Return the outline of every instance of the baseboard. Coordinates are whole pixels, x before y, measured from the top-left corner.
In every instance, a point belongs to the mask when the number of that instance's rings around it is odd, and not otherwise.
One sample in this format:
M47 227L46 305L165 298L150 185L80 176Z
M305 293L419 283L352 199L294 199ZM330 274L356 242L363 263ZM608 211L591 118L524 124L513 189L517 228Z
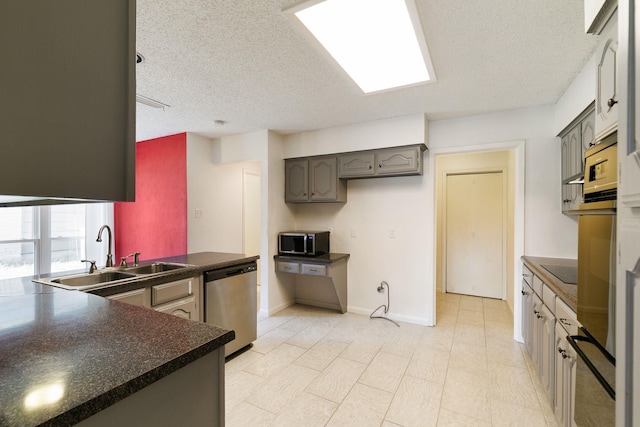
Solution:
M282 303L277 306L273 307L270 307L266 315L271 316L285 309L290 306L294 305L295 304L295 300L290 300Z
M425 326L434 326L428 323L428 319L419 317L399 315L394 313L388 313L386 317L393 320L408 323L420 325ZM372 309L366 309L358 307L350 306L348 308L348 312L369 316L372 312ZM382 312L381 310L376 314L381 314Z
M341 311L340 305L327 302L318 301L301 298L296 298L295 302L301 304L324 308L334 310Z

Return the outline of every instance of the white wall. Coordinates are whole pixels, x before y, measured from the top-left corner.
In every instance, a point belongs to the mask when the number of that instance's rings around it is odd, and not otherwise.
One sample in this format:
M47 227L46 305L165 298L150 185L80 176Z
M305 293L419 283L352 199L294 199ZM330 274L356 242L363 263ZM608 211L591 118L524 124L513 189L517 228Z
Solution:
M243 190L242 179L243 164L222 165L213 163L215 142L207 138L194 134L188 133L187 138L187 187L188 191L187 204L187 245L189 253L208 251L236 253L242 253L243 246L242 199ZM196 217L196 209L201 212L202 217Z
M385 299L374 289L383 279L390 284L391 303L390 316L397 319L432 325L435 294L434 271L435 208L434 197L435 169L427 166L424 176L349 180L346 204L313 204L291 205L296 228L329 228L332 232L332 251L352 254L348 265L349 295L349 311L368 314ZM560 214L560 144L554 133L554 106L547 106L431 122L428 136L430 151L424 154L426 159L442 150L474 151L484 147L495 149L496 142L526 140L524 254L541 256L575 258L577 253L577 221ZM416 143L425 141L423 117L419 115L374 122L285 136L285 157L292 157ZM391 228L396 230L396 238L388 237ZM353 229L357 237L350 237Z
M589 104L595 100L596 86L596 59L594 55L587 63L581 72L572 83L556 104L554 114L554 135L558 134L578 116Z

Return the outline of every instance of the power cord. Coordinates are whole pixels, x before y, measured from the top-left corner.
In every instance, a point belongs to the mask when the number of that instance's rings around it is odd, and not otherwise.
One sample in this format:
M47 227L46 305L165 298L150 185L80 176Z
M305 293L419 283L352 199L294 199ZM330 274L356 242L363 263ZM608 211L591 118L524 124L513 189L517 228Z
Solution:
M384 308L384 315L387 314L390 307L390 287L386 281L382 281L380 285L377 287L377 291L380 293L384 292L384 286L388 287L387 288L387 305L382 305L377 308L370 314L370 318L376 318L383 319L394 323L397 327L401 326L395 321L382 315L375 315L375 313L382 308Z

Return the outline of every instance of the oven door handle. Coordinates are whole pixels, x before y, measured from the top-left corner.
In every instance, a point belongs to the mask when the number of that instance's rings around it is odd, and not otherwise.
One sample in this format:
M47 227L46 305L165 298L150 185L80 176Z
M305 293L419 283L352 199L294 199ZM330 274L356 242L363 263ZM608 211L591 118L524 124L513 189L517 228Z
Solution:
M582 349L581 350L575 341L582 341L594 344L589 338L583 336L573 335L571 336L567 336L567 341L573 348L581 359L593 374L598 381L606 391L613 400L615 400L615 390L611 386L604 378L601 374L589 359ZM606 358L610 361L610 356ZM598 346L598 350L602 352ZM607 355L603 353L606 357Z

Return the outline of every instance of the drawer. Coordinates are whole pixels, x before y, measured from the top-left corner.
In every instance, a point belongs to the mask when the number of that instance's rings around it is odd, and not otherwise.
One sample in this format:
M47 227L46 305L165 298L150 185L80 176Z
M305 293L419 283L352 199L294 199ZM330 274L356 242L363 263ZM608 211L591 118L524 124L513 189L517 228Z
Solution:
M543 293L542 298L544 302L544 303L551 311L555 313L556 301L556 295L554 291L545 284L543 284Z
M324 265L312 264L302 264L301 269L301 273L307 275L326 276L326 266Z
M282 272L291 273L299 273L300 271L300 265L299 263L291 262L285 262L279 261L278 264L278 271Z
M537 276L533 275L533 288L535 293L541 298L543 297L543 288L544 284L541 279Z
M556 297L556 306L555 313L557 321L570 335L576 335L578 330L579 323L578 323L576 314L567 304L563 302L560 298Z
M533 273L527 266L523 264L522 267L522 275L524 280L531 286L533 285Z
M152 307L157 305L193 295L192 280L190 279L187 279L159 285L152 286Z

